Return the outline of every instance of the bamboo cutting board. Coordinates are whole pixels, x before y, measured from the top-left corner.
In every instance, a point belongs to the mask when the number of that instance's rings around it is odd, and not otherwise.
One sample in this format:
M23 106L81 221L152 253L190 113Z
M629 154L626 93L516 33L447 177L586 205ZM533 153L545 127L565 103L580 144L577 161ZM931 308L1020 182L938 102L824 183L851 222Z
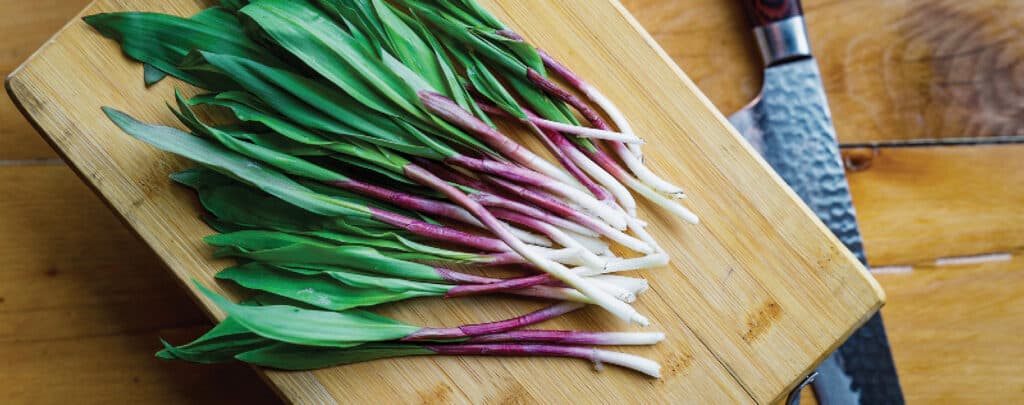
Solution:
M652 329L665 331L670 338L658 346L622 349L660 361L664 375L658 381L612 367L598 373L579 361L559 359L433 358L392 359L310 372L263 372L284 398L296 402L447 402L758 403L775 402L881 305L883 293L871 277L728 126L725 120L615 0L481 0L487 8L586 77L620 105L637 131L647 139L646 158L654 170L684 185L692 196L686 203L703 218L701 225L688 225L644 205L642 216L651 223L651 230L674 258L670 266L639 273L651 281L651 290L641 296L637 308L652 319ZM120 132L100 113L99 106L113 106L147 122L174 124L174 118L164 106L176 84L169 79L147 90L142 84L142 66L123 57L114 42L104 39L76 18L7 79L8 91L37 128L79 173L157 253L194 294L191 278L236 297L238 291L213 280L212 275L230 262L208 259L211 251L199 238L212 232L198 218L199 208L192 193L170 183L167 174L190 163L156 150ZM445 326L498 319L538 308L544 303L483 298L454 300L424 299L382 308L381 312L416 325ZM199 0L152 2L141 0L99 0L84 10L84 15L107 11L144 10L189 15L210 3ZM626 330L630 327L593 308L543 326L592 330ZM196 300L217 319L224 315L203 297Z

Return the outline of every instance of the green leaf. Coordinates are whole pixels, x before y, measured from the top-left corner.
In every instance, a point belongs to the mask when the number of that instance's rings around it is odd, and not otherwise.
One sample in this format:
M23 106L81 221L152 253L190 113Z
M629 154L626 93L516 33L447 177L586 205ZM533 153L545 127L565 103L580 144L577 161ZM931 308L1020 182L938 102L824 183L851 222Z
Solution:
M340 245L348 245L367 246L386 251L413 253L420 253L423 260L447 260L470 261L481 258L475 255L432 247L416 243L397 236L397 240L367 237L358 235L346 234L324 231L313 231L296 234L256 229L250 229L208 236L205 241L213 246L238 248L244 251L255 251L279 248L295 244L310 244L329 248Z
M256 60L268 65L283 65L278 59L244 35L239 35L241 25L231 13L221 8L211 8L191 19L162 14L140 12L106 13L84 17L84 21L93 27L103 35L119 42L125 54L137 60L151 65L155 68L197 86L210 89L229 89L230 80L219 74L208 72L188 72L177 67L194 48Z
M208 136L216 140L225 147L237 153L273 166L289 174L326 182L345 181L349 179L340 174L324 168L301 158L297 157L255 144L242 141L216 128L208 126L200 121L180 92L176 91L176 98L179 109L176 113L182 122L191 128L194 132Z
M323 269L322 273L346 285L356 288L385 290L395 292L415 292L426 295L440 295L448 292L454 286L420 281L363 274L342 269L333 269L327 266L305 266L301 265L295 266L284 265L280 267L290 271Z
M385 344L377 343L371 343L343 349L302 346L284 343L278 344L242 353L236 356L238 360L252 364L283 370L310 370L369 361L385 358L436 354L434 352L415 344L389 343Z
M173 174L171 179L197 190L201 202L206 209L220 220L246 227L288 231L331 231L375 238L386 238L395 239L400 233L390 226L361 217L324 216L300 208L207 168L196 168ZM340 192L332 196L340 197L344 195Z
M516 117L522 119L526 118L526 114L520 107L518 103L512 95L508 92L500 81L490 70L484 63L474 56L470 54L470 61L472 65L466 67L467 77L473 85L483 96L502 109Z
M168 75L167 73L152 65L148 63L144 63L144 82L147 87L152 85L160 81Z
M236 11L247 5L250 2L247 0L220 0L220 3L223 7L233 11Z
M251 332L233 319L229 317L217 325L205 334L190 343L175 347L165 341L161 340L165 348L157 353L156 357L169 360L177 359L206 364L220 363L232 360L235 355L275 343Z
M479 37L472 32L471 27L460 22L454 18L446 15L443 11L433 10L426 6L414 1L408 3L416 10L416 14L423 17L433 26L439 29L449 38L462 45L471 49L477 54L493 63L498 65L514 75L525 78L527 73L526 66L505 50Z
M157 126L142 123L121 112L108 107L102 107L105 114L125 132L162 150L183 156L256 187L289 203L317 214L332 216L347 216L369 218L370 214L366 207L353 204L338 199L321 196L300 185L281 173L265 167L259 163L210 142L169 127Z
M445 93L447 90L443 73L433 50L421 36L419 32L406 24L396 11L388 4L380 0L369 0L371 6L382 26L389 45L388 50L398 60L428 82L432 90Z
M240 10L259 25L275 42L357 100L378 111L396 115L409 115L424 120L429 117L416 106L417 94L392 72L374 55L369 54L351 36L315 7L303 0L261 0ZM407 114L397 114L396 107Z
M478 23L472 25L479 26L486 26L492 29L497 30L507 29L505 25L488 11L482 7L474 0L440 0L445 3L457 3L465 13L473 16Z
M290 121L305 128L357 139L425 158L436 159L446 155L440 155L409 135L388 116L366 107L356 100L324 83L311 80L291 72L266 66L241 58L205 53L200 56L206 62L229 75L257 98L240 96L234 91L223 97L201 98L200 102L220 104L232 109L236 114L248 115L247 119L253 119L265 124L287 136L296 135L295 128L284 127ZM271 105L280 113L276 120L269 119ZM242 110L243 106L250 109Z
M200 291L243 326L254 333L269 339L301 345L331 347L351 347L362 343L395 340L405 337L421 328L361 310L350 310L339 312L300 309L295 307L279 305L269 306L246 306L235 304L209 290L200 284L196 283Z
M230 280L246 288L262 291L305 303L325 310L341 311L353 308L369 306L417 297L441 295L448 291L448 287L434 291L413 288L397 289L389 289L368 285L355 286L340 282L326 273L307 275L301 275L295 272L286 271L260 263L255 262L228 268L217 274L217 279ZM427 283L408 283L414 286Z
M506 49L512 54L516 56L518 61L540 73L545 75L545 67L542 59L534 46L526 42L512 39L499 35L488 29L472 28L473 32L477 35L488 41Z
M365 0L351 0L347 1L327 0L316 0L317 4L334 19L336 23L344 25L346 29L353 37L367 52L371 52L384 46L384 34L380 22L375 20L373 14L369 12L370 8Z
M422 156L424 147L419 143L398 142L388 139L353 134L348 135L357 138L341 141L326 138L327 134L322 135L302 127L283 117L274 113L258 99L245 92L224 92L217 94L198 95L187 101L192 105L212 105L229 109L238 120L263 125L281 136L295 142L324 149L325 153L334 152L346 155L348 159L359 159L370 165L381 166L393 175L401 172L408 160L393 154L386 156L381 147ZM251 140L258 145L262 142L271 145L277 144L270 139L264 138ZM409 183L412 182L403 176L394 175L394 180Z
M223 239L218 239L221 235L211 235L205 241L216 246L220 243L225 243L215 252L214 257L235 257L273 264L311 264L340 266L348 269L400 278L435 281L444 281L443 277L431 266L385 255L376 249L366 246L335 246L310 242L298 242L279 247L260 249L238 243L226 244Z

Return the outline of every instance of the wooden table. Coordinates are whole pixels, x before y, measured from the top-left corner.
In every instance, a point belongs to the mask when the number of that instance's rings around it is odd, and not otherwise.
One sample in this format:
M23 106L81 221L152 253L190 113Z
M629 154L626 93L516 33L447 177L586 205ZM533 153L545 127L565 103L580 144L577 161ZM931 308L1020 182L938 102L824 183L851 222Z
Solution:
M156 259L59 160L5 98L0 101L0 377L0 403L115 402L273 402L277 400L250 369L240 365L200 366L152 359L158 336L181 342L201 333L209 324ZM1024 286L1024 188L1024 145L847 148L849 175L871 263L884 269L878 276L890 296L885 315L906 395L913 402L1007 402L1024 399L1024 368L1018 360L1024 353L1024 299L1020 293ZM804 0L812 42L821 65L841 142L848 144L959 137L987 138L1024 134L1024 38L1024 1ZM626 0L625 4L722 111L734 112L757 92L760 80L754 48L736 5L716 0ZM88 2L84 0L0 0L0 71L9 72ZM430 402L434 393L423 392L423 402Z

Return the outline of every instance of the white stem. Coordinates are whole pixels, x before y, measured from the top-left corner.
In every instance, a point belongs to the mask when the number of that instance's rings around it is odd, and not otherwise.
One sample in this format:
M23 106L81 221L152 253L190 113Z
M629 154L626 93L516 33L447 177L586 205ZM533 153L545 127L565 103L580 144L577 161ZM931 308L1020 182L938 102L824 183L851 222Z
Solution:
M559 195L579 205L584 210L592 213L616 229L621 230L625 230L627 226L626 215L616 210L612 207L598 200L591 195L578 189L570 188L556 189L548 187L548 191Z
M628 134L569 124L562 123L541 118L532 117L527 119L532 123L542 128L565 133L569 133L579 137L615 141L631 144L645 144L644 140L632 134Z
M553 244L551 240L541 235L539 235L505 223L505 224L516 237L522 240L526 243L532 245L544 247L551 247Z
M637 207L634 197L625 186L575 147L565 149L566 156L571 160L582 170L599 184L607 189L615 198L618 203L626 212L629 216L635 216Z
M615 242L620 244L634 251L645 254L654 252L654 247L648 243L633 237L619 230L611 228L610 226L601 222L598 222L594 225L600 229L598 229L599 233Z
M611 295L588 280L561 264L544 258L528 249L519 241L512 241L518 246L513 246L523 257L540 268L540 269L565 283L591 299L598 305L621 319L644 326L649 325L649 320L628 304L615 298Z
M585 266L585 262L581 259L579 249L574 247L570 248L570 247L554 249L535 246L528 246L528 249L532 252L545 258L545 259L568 265L581 266Z
M597 232L581 225L577 223L566 220L561 220L561 217L556 217L560 220L549 222L550 224L575 234L592 238L596 238L600 236ZM537 219L542 221L542 219Z
M596 254L587 249L575 239L571 237L556 227L545 223L541 223L544 231L553 241L567 248L575 249L584 266L596 268L604 268L607 261L598 257Z
M635 270L663 266L668 264L669 260L669 256L665 253L656 253L636 258L613 260L609 261L604 268L599 272L592 272L592 268L585 267L583 275L589 276Z
M643 241L652 246L655 252L665 252L650 233L646 229L646 223L635 217L628 218L629 224L629 228Z
M652 202L676 215L690 223L695 224L699 223L699 218L693 212L674 201L669 199L632 177L626 176L625 179L628 186Z
M635 355L598 349L593 349L591 360L595 362L595 367L600 368L601 363L607 363L616 365L631 369L656 378L660 378L660 366L657 362Z
M641 181L657 191L671 195L675 198L681 198L685 197L685 191L681 188L663 179L655 174L639 159L629 150L621 144L611 147L633 174Z
M588 277L587 280L594 285L622 302L629 303L635 302L636 298L636 293L623 286L596 278L592 277Z
M527 156L526 166L531 169L547 176L562 183L567 186L578 191L585 191L586 189L581 183L565 170L559 167L531 152L525 148L521 148Z
M611 100L605 96L596 88L586 83L582 83L580 89L586 97L596 104L604 111L619 130L621 132L626 134L635 135L634 131L625 116ZM629 149L637 159L643 159L640 144L629 145Z
M567 234L588 250L594 253L600 257L613 258L617 257L610 251L610 246L599 238L586 235L583 235L571 232L567 232Z
M615 275L605 275L601 275L593 276L592 279L595 279L612 284L625 289L635 295L637 295L648 290L649 288L648 280L641 278L630 277Z
M665 340L666 335L662 332L601 332L598 341L599 344L606 345L652 345Z

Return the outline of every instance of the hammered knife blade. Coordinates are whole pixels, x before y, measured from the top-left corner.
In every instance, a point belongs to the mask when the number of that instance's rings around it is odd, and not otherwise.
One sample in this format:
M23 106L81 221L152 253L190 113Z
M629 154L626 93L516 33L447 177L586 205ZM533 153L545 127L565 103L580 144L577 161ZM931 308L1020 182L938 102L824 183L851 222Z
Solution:
M760 95L742 110L731 116L730 120L739 131L839 239L862 263L867 264L831 116L817 64L811 53L799 0L742 0L753 25L755 36L765 64L763 88ZM820 404L903 404L903 398L881 316L876 314L818 367L812 386ZM799 400L798 394L790 398L792 403Z

